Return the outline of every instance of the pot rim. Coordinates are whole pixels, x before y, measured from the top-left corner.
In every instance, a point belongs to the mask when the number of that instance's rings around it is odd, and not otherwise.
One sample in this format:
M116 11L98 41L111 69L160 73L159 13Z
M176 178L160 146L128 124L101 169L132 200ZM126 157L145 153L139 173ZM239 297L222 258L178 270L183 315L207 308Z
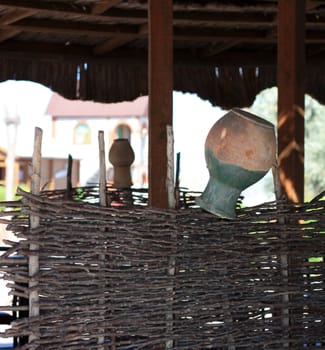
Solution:
M260 126L267 128L272 128L274 131L274 124L256 115L244 110L238 108L234 108L230 111L232 111L237 115L243 118L247 119L252 122Z

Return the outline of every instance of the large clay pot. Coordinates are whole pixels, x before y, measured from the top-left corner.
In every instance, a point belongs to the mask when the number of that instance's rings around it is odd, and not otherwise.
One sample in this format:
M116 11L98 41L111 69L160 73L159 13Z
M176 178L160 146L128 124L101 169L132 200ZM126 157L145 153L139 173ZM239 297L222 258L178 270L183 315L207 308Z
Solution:
M113 179L113 186L120 189L123 188L128 188L132 185L131 172L130 168L135 158L133 150L128 140L129 139L122 138L118 139L115 139L109 151L109 161L112 163L114 172Z
M209 173L209 181L202 195L196 200L197 204L205 210L221 217L231 219L236 217L235 209L238 198L242 191L259 180L265 175L275 162L276 148L275 132L273 124L257 116L245 111L235 108L230 111L215 123L208 133L205 144L205 157L207 166Z

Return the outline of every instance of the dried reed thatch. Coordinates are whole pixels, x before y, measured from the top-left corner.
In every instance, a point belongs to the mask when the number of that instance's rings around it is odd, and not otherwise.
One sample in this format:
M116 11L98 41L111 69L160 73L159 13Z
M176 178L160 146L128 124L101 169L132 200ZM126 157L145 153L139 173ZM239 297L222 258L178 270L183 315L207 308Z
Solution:
M133 100L140 96L148 94L147 62L140 62L136 60L132 62L126 62L114 58L103 61L91 61L87 63L87 69L83 68L82 60L63 61L43 58L37 61L27 56L24 58L0 58L0 62L2 69L0 73L0 81L10 79L35 81L49 87L69 99L93 100L106 103L129 100ZM257 94L264 89L276 86L276 67L271 65L251 67L247 66L241 67L230 67L214 65L198 66L190 64L174 64L174 90L198 94L200 98L210 101L212 105L218 106L224 109L230 109L235 106L240 107L251 106ZM316 99L321 103L325 103L325 98L322 87L324 83L322 74L323 66L309 66L306 78L306 92Z
M22 192L21 211L13 212L9 227L21 238L2 258L1 267L10 283L12 295L27 298L30 292L29 286L32 278L39 297L39 316L21 318L12 323L12 328L7 331L7 336L37 335L32 342L25 344L22 349L197 349L298 349L325 344L324 332L325 312L325 261L325 201L318 198L311 202L298 206L279 201L238 210L238 219L230 221L220 219L197 208L173 210L160 210L143 206L104 207L85 201L67 200L54 193L38 196ZM39 256L39 271L33 278L28 275L27 258L33 254ZM40 225L32 230L27 220L32 214L40 218ZM38 246L40 250L32 252L30 246Z

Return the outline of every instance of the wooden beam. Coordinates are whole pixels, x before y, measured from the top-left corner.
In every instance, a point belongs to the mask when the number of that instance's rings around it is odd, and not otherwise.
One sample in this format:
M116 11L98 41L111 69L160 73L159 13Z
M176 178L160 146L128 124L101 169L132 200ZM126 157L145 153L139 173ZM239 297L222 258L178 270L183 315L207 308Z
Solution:
M146 37L147 33L143 30L139 31L139 28L145 28L146 24L127 26L123 24L116 24L112 25L106 24L77 22L73 21L46 20L42 19L29 18L23 19L17 22L5 25L0 22L0 29L8 28L15 29L27 32L37 32L76 35L83 35L101 37L106 37L114 35L122 36L134 34L134 38L139 37ZM208 28L196 28L198 27L182 28L176 27L173 36L175 40L191 40L203 41L220 40L244 40L248 42L265 42L266 40L275 42L276 38L266 38L269 31L265 30L240 29Z
M78 5L52 1L43 2L29 1L28 4L25 0L14 2L10 0L0 0L0 7L14 10L33 11L46 16L58 16L56 17L65 16L67 17L71 16L75 18L76 14L81 21L94 21L106 19L116 22L141 24L147 21L147 11L125 10L116 14L114 10L111 16L111 11L107 14L104 15L100 14L92 13L92 8L79 4Z
M305 83L305 0L287 0L278 2L278 101L278 157L280 181L284 193L290 201L297 202L304 202L304 105Z
M4 26L15 22L34 14L36 12L35 10L15 9L14 10L7 13L3 15L0 19L0 25ZM5 28L0 31L0 41L4 41L17 35L21 33L21 31L17 29L8 28L2 27Z
M167 173L167 126L172 124L172 104L173 82L173 0L148 0L149 32L149 65L148 69L149 89L149 205L161 208L168 208Z
M306 10L308 11L315 10L319 9L317 8L323 5L318 1L312 0L306 0Z
M29 0L28 2L24 0L0 0L0 6L5 8L12 9L36 10L43 13L50 12L54 14L57 13L73 14L80 13L80 14L85 13L90 13L89 8L88 8L81 4L77 4L68 2L56 1L49 1Z
M147 21L146 11L142 11L126 10L122 15L103 15L99 13L92 13L92 8L79 4L78 5L74 4L52 1L43 2L37 1L28 1L28 3L24 0L20 1L16 0L14 3L12 0L0 0L0 6L7 9L27 11L34 11L40 14L48 16L71 16L75 17L77 15L79 19L83 21L102 20L103 18L117 22L141 24Z
M0 33L0 42L4 41L15 36L19 34L21 32L18 30L12 29L9 29L5 30L1 30Z
M4 29L8 28L12 29L16 29L27 32L46 33L50 33L76 35L84 35L92 37L109 37L113 35L123 36L125 35L129 36L134 34L134 37L142 37L146 35L138 34L138 26L110 25L103 24L85 23L81 24L77 22L72 23L72 22L48 20L24 19L9 25L2 25L0 22L0 29Z
M107 38L113 36L129 36L133 35L134 39L147 37L146 30L141 30L146 27L146 23L141 24L137 23L127 26L122 23L113 25L93 22L89 23L82 22L68 21L49 20L30 18L24 19L7 24L0 22L0 29L5 30L8 28L25 32L42 33L49 33L73 35L85 35L91 37L100 37ZM205 41L212 42L221 41L228 42L259 43L267 43L269 44L276 43L275 24L273 28L257 29L236 28L204 27L196 27L194 26L182 28L175 25L173 39L176 41ZM306 35L306 43L325 43L325 22L323 22L324 31L319 27L317 31L313 30L307 30ZM322 25L318 23L317 26Z
M0 24L2 25L6 25L11 24L22 19L32 15L36 13L38 11L34 10L28 10L16 9L12 11L8 13L7 13L0 17Z
M106 54L126 44L135 39L133 34L129 36L125 35L121 37L117 35L102 43L95 46L92 51L94 55L101 55ZM141 25L138 30L138 33L140 36L147 37L148 33L148 23Z
M103 13L112 7L122 2L122 0L102 0L97 3L92 7L91 12L93 14L101 14Z
M111 34L123 36L125 33L136 32L138 37L142 37L142 32L137 30L139 26L145 26L147 21L145 10L124 10L113 8L105 15L89 13L90 9L80 6L74 7L66 4L53 2L40 3L32 1L28 2L0 0L0 5L8 9L14 10L12 14L6 14L0 18L1 29L5 29L4 25L13 25L15 30L27 32L59 33L66 34L95 36L110 37ZM276 43L276 26L273 12L267 14L234 12L222 13L218 12L187 12L176 12L173 19L174 29L174 40L221 41L268 43ZM308 42L319 43L325 41L325 22L323 18L308 14L308 24L311 28L307 33L306 38ZM62 21L47 19L39 19L33 18L17 21L38 12L43 15L67 16L66 20ZM99 19L105 19L121 23L118 25L109 25L95 22ZM68 21L70 15L75 17L77 13L80 21ZM106 7L117 3L112 0L105 2ZM312 30L317 25L318 31ZM202 28L202 23L208 25ZM133 23L133 28L128 27Z
M202 11L201 4L199 13L193 11L198 7L194 5L187 8L192 10L188 14L181 11L175 11L175 20L184 23L183 21L191 22L196 21L206 21L215 22L220 20L231 21L231 24L238 21L249 23L262 24L266 24L275 13L277 9L275 4L266 2L260 6L253 3L247 6L241 5L224 5L212 6L213 14L209 11ZM71 3L53 0L53 1L25 0L0 0L0 6L13 9L34 9L43 14L57 14L74 15L78 14L81 18L92 17L103 17L94 13L96 6L92 7L81 4ZM110 10L106 17L114 19L142 20L147 18L145 10L125 10L113 8L113 2L121 2L121 0L102 0L102 4L98 3L98 12L100 7L102 10L105 6L104 2L108 3L106 8ZM177 9L183 10L183 6Z
M125 37L115 36L104 42L100 44L95 46L92 51L94 55L102 55L107 53L125 44L134 39L133 35L132 37L123 36ZM91 13L96 15L101 14L118 4L123 0L104 0L97 3L92 7Z
M272 12L261 11L260 13L255 11L251 12L245 12L242 7L238 7L236 12L229 12L221 11L218 6L211 11L189 11L189 7L187 11L175 11L173 15L173 23L177 25L185 25L192 26L198 23L202 23L203 22L208 25L215 25L222 26L232 24L236 26L243 24L250 27L256 27L261 26L266 27L274 23L276 13L272 11ZM133 9L129 10L117 8L112 8L106 15L117 20L124 20L127 18L131 18L132 20L147 19L147 11L141 9L137 10Z
M174 32L174 40L191 41L213 41L217 40L232 41L240 40L246 42L275 42L275 35L273 39L269 37L269 30L265 29L259 30L253 29L239 28L209 27L193 27L175 27Z

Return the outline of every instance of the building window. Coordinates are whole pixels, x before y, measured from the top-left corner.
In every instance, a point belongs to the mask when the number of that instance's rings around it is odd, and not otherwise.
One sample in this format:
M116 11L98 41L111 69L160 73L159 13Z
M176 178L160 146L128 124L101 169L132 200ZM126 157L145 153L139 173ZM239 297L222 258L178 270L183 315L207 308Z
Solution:
M121 124L117 126L116 131L116 138L124 138L129 140L130 142L131 134L131 130L129 126L125 124Z
M90 127L85 123L81 123L77 124L74 130L74 143L77 144L81 145L82 144L90 144L91 140L90 133Z

